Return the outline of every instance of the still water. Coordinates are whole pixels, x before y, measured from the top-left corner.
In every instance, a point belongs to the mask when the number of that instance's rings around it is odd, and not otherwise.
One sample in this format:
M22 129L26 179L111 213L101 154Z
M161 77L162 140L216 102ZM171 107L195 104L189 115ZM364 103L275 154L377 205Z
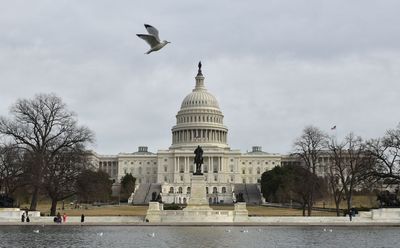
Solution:
M188 247L193 248L202 247L206 248L213 247L244 247L248 248L253 247L364 247L400 247L400 228L392 227L379 228L367 227L248 227L167 227L119 226L115 227L105 226L43 226L0 226L0 247L110 247L114 248L125 247Z

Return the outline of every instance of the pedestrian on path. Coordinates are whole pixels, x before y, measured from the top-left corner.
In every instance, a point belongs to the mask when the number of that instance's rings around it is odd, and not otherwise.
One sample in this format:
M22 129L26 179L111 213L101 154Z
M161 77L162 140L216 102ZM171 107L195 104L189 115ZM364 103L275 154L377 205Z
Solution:
M63 219L64 224L67 220L67 216L65 212L62 217Z
M85 218L84 214L82 214L81 217L81 223L83 223Z
M349 217L351 223L352 220L353 212L351 208L349 211Z
M21 217L21 222L25 222L25 213L23 213Z

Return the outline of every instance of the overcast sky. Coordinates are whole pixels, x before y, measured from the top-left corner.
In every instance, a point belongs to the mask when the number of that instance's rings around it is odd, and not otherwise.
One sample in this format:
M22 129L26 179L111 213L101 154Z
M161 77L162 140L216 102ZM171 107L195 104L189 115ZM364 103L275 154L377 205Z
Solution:
M217 99L225 117L224 123L228 128L228 142L231 148L246 151L254 145L261 145L264 151L286 153L291 151L294 139L299 136L306 125L313 124L332 135L331 127L337 125L336 133L339 138L352 131L365 138L377 137L400 122L400 0L337 0L333 1L315 0L271 0L249 1L230 0L204 1L170 0L166 1L42 0L0 0L0 115L7 116L10 106L19 98L31 98L37 93L55 93L67 103L69 109L77 113L80 124L87 126L97 134L94 150L101 154L113 154L136 151L138 146L145 145L153 152L171 146L171 128L176 122L175 116L183 99L194 87L198 60L202 61L206 87ZM145 32L144 22L159 28L160 38L173 42L158 52L145 56L149 46L135 34Z

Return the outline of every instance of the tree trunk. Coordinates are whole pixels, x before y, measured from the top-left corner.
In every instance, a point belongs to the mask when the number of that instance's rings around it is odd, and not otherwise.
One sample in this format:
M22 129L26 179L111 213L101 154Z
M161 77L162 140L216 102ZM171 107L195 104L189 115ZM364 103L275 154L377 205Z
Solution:
M51 207L50 212L50 216L55 216L56 214L57 201L56 199L52 199Z
M38 202L39 191L39 187L36 185L35 184L34 189L32 195L31 202L29 210L32 211L36 211L37 206Z
M306 209L306 205L304 205L303 204L302 209L303 216L306 216L306 211L305 213Z
M307 209L308 211L307 212L308 216L311 216L312 212L313 202L313 191L308 200L307 206L308 204L308 209Z
M340 216L340 201L336 201L336 198L335 200L336 212L337 216Z

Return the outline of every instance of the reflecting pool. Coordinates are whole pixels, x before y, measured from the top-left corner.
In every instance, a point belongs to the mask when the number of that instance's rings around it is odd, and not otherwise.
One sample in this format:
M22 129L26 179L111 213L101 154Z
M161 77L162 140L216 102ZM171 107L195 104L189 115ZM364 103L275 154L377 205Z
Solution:
M121 247L188 247L193 248L202 247L206 248L214 247L294 247L400 247L400 228L396 227L281 227L188 227L181 226L177 227L125 226L0 226L0 247L108 247L116 248Z

